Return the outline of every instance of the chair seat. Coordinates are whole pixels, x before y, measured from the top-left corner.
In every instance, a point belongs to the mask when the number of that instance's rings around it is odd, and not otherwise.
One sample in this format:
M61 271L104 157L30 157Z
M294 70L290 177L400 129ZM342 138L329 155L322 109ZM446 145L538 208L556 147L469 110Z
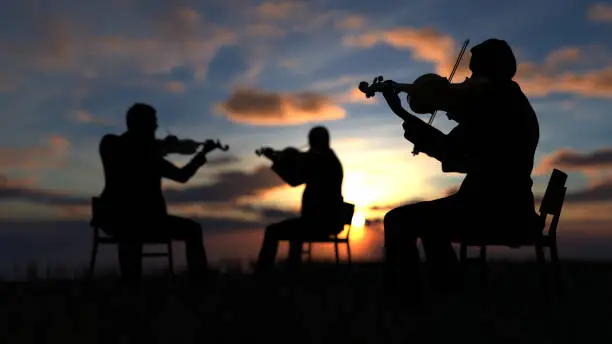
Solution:
M330 235L328 236L318 236L304 239L305 242L315 242L319 243L330 242L339 242L348 241L348 238L344 237L339 237L336 235Z
M458 243L470 246L505 246L513 248L517 248L523 246L531 246L545 241L548 237L541 234L535 234L533 235L527 235L519 237L511 237L506 235L502 235L487 237L461 238L454 238L450 241L454 243Z
M166 238L153 238L155 239L144 238L144 239L140 241L145 244L167 244L170 239ZM120 242L120 238L110 236L106 236L105 237L101 237L97 240L101 243L106 244L117 244Z

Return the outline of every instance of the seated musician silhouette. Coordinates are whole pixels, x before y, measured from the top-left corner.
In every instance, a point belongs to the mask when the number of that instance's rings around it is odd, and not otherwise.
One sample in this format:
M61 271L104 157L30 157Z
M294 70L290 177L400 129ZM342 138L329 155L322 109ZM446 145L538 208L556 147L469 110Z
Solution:
M452 286L458 262L450 241L469 237L518 239L534 233L539 222L535 209L531 175L535 152L539 138L539 124L535 113L518 84L513 80L517 67L513 52L505 40L489 39L471 49L472 54L469 67L473 75L462 84L430 83L431 89L424 88L410 96L423 97L422 102L433 109L446 111L459 124L451 133L445 135L403 109L396 91L386 86L383 95L392 110L406 120L403 125L405 138L417 145L421 151L439 160L444 172L457 172L466 174L459 190L454 194L440 199L398 207L388 212L384 219L386 260L394 282L408 282L406 286L418 288L417 269L419 258L416 242L419 237L424 248L430 278L434 287L445 289Z
M103 229L107 234L119 237L119 260L122 277L129 282L141 276L141 265L142 241L147 239L168 238L185 241L187 260L191 277L197 278L204 277L207 267L207 259L204 248L201 227L197 222L168 214L162 191L161 179L166 178L185 184L206 162L206 154L215 148L214 142L208 140L201 151L193 156L192 160L182 168L177 167L163 157L167 153L172 152L163 141L155 138L157 126L156 110L152 106L136 102L126 113L127 131L121 135L106 134L102 139L99 148L105 174L105 186L100 197L104 210ZM192 153L196 153L197 147L193 147Z
M306 183L302 198L301 216L270 225L266 228L263 243L259 255L256 269L257 273L266 272L274 264L280 240L288 240L290 245L289 252L289 268L295 268L301 261L303 240L310 238L324 237L340 233L343 229L343 223L341 213L343 198L342 193L343 169L340 161L330 146L330 136L328 130L324 127L319 126L311 129L308 136L310 149L306 152L300 152L293 148L288 148L283 151L275 151L269 148L262 149L262 154L273 162L272 169L286 182L293 187Z

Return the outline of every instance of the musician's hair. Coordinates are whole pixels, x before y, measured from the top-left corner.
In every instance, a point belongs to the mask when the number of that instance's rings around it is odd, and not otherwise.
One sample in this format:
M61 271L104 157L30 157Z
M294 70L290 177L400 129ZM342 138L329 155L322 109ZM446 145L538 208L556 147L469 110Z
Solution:
M156 111L155 108L150 105L143 103L134 103L128 110L126 114L126 124L129 131L138 130L145 124L147 125L155 120Z
M330 145L330 137L329 132L326 127L320 126L316 126L311 129L308 136L309 142L310 147L322 148L328 148Z
M474 74L483 76L495 80L509 80L513 78L517 71L517 61L511 48L506 41L493 38L485 41L473 47L471 50L472 55L470 61L469 68Z

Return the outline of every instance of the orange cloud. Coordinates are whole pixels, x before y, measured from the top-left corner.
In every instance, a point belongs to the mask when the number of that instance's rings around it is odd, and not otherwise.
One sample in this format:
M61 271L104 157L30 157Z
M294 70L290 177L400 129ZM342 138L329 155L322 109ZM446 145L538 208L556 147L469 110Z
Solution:
M69 141L65 138L57 135L53 135L48 140L46 144L38 147L18 148L14 148L0 147L0 169L4 170L15 169L37 169L52 166L63 160L68 153L70 145Z
M296 15L301 12L301 13L305 12L308 5L308 2L290 1L279 1L275 2L265 2L258 6L256 11L263 19L270 20L274 20L285 19L291 16Z
M597 22L612 22L612 4L601 3L597 3L592 6L588 9L587 15L590 20Z
M607 67L603 69L590 71L585 73L578 73L566 72L554 75L545 73L545 69L540 69L528 63L519 66L519 72L516 79L520 84L525 93L531 96L545 96L555 93L564 93L575 94L587 97L612 98L612 67Z
M363 28L365 24L365 18L359 15L352 14L340 19L336 20L335 25L337 28L347 30L357 30Z
M23 42L0 42L6 56L16 61L28 64L29 70L37 70L70 73L91 77L123 73L122 68L139 71L146 74L155 74L168 73L178 67L187 67L195 70L198 76L203 77L210 62L222 46L236 43L236 33L201 22L198 12L182 6L144 19L150 21L154 30L153 35L146 38L103 34L91 30L86 26L76 23L73 18L58 16L54 14L31 14L39 17L33 29L36 34L27 44Z
M547 174L554 168L558 168L564 170L577 170L585 172L594 172L601 169L608 168L612 168L612 147L606 147L590 153L582 153L575 150L563 148L556 151L549 155L542 158L540 163L534 171L535 174Z
M172 81L165 84L165 89L170 92L177 93L182 93L185 91L185 87L184 83L177 81Z
M434 64L436 73L443 75L449 75L455 63L459 49L455 41L452 37L440 33L433 28L429 27L421 28L400 27L395 29L373 31L360 35L348 36L344 38L345 45L369 48L380 43L384 43L399 49L407 49L412 51L413 57L417 60L429 62ZM468 65L468 59L465 55L458 69L455 80L462 80L469 74Z
M109 119L100 117L94 115L88 111L84 110L77 110L74 114L74 118L77 122L89 124L97 124L110 125L115 123Z
M322 11L318 9L316 3L311 1L293 0L273 0L271 1L265 1L254 7L249 7L250 3L242 7L241 10L244 14L244 21L246 25L242 27L249 29L253 27L260 29L259 33L267 33L276 36L284 35L287 31L300 32L306 32L311 30L320 28L334 19L334 14L328 11ZM254 33L247 30L245 34L250 35Z
M608 98L612 97L612 67L609 56L602 54L601 47L565 47L551 52L541 64L526 62L519 64L517 74L515 78L527 95L535 97L544 96L555 93L565 93L576 94L587 97L597 97ZM452 37L441 34L432 28L397 28L389 30L369 32L361 35L345 37L344 43L348 45L368 48L380 43L384 43L397 48L411 50L415 59L429 62L435 65L436 74L449 75L455 62L457 51L455 42ZM579 62L584 63L590 61L591 65L601 62L608 65L606 67L588 70L584 72L571 72L563 69ZM464 57L457 71L454 81L461 81L470 74L469 69L469 57Z
M37 181L36 178L10 178L10 179L3 175L0 175L0 189L13 188L22 188L31 187L35 185Z
M313 121L339 120L345 116L345 110L334 104L326 96L313 92L278 93L242 87L236 89L225 102L218 105L217 110L224 113L231 121L256 125L284 125L301 124Z
M558 49L551 52L540 65L530 62L519 63L516 79L520 84L525 93L534 97L545 96L555 93L577 94L586 97L595 97L608 98L612 97L612 67L610 55L601 46L592 46L578 47L572 46ZM571 67L581 67L582 72L572 72Z

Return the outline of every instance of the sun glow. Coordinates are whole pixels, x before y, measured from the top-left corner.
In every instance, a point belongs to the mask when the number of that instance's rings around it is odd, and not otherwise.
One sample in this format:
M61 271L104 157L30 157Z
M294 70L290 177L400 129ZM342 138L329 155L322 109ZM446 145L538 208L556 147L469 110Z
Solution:
M359 211L355 213L352 219L352 223L351 223L353 227L360 228L365 226L366 218L365 214L366 213Z
M352 173L347 175L344 184L343 193L345 201L355 205L355 211L351 223L351 240L361 240L365 235L365 224L368 213L368 209L372 206L375 201L375 194L373 189L367 182L366 173Z

